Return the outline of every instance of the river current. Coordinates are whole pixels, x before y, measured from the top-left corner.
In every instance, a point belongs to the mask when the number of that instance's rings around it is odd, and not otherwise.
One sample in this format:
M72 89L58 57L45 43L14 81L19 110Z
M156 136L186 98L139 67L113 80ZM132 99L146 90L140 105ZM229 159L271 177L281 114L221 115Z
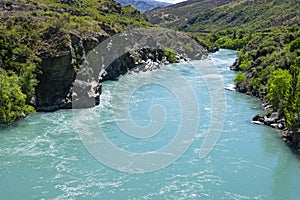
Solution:
M110 81L104 82L100 106L94 108L77 111L63 110L51 113L36 113L8 127L0 127L0 199L186 199L300 199L299 183L300 179L300 163L299 156L292 151L280 138L277 131L268 127L252 124L251 119L255 114L264 112L259 101L246 95L230 91L225 91L226 110L223 127L212 149L203 159L200 155L201 147L207 134L212 115L211 101L212 97L206 82L197 70L197 61L193 64L185 63L164 66L155 71L128 75L121 77L119 81ZM82 134L77 130L85 127L76 125L81 118L91 117L96 119L91 119L93 131L100 134L109 139L112 145L125 151L139 154L147 152L154 152L170 144L176 136L178 129L184 125L191 127L197 122L195 132L186 150L173 161L152 172L134 171L128 172L128 167L123 169L121 162L118 169L111 164L102 162L92 156L89 150L82 141ZM128 96L128 91L133 91L127 103L130 117L136 126L146 128L152 123L163 123L162 129L156 130L157 133L146 137L137 138L126 133L131 131L130 127L124 131L117 122L127 122L123 115L118 115L124 108L122 103ZM229 70L229 66L236 60L236 52L223 49L216 53L211 54L212 60L222 78L224 86L232 84L235 72ZM179 92L186 89L179 84L178 74L186 80L187 84L191 87L197 102L197 108L193 104L182 106L180 97L175 95L170 88L158 84L160 80L172 80ZM160 105L166 116L157 116L152 119L149 115L149 109L154 105ZM199 115L188 115L188 120L182 119L182 112L194 112L195 109L199 109ZM108 156L117 163L119 158L112 152ZM144 161L148 164L161 162L150 158ZM144 84L145 80L152 80L148 84ZM113 89L118 87L117 92Z

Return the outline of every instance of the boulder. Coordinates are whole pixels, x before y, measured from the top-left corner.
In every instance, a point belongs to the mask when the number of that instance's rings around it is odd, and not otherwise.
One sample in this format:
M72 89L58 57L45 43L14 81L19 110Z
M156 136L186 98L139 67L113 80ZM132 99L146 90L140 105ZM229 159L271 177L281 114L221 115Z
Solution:
M237 87L237 91L241 93L246 93L247 91L247 89L245 85L243 84L242 84Z
M274 118L269 118L266 116L264 116L264 124L268 126L272 125L270 124L275 124L276 123L276 119Z
M98 104L99 106L99 98L101 90L101 85L100 85L95 82L88 82L80 80L76 80L74 83L73 91L72 96L72 108L77 108L75 109L82 108L88 108L93 107Z
M256 115L252 118L252 121L264 122L264 116L258 114Z

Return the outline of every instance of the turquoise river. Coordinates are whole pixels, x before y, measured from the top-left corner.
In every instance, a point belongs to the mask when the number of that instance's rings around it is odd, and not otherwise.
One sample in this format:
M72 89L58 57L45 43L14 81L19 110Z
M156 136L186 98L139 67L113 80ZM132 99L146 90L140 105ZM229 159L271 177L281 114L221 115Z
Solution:
M118 199L253 199L280 199L295 200L300 199L300 157L280 139L278 132L268 127L252 124L251 119L255 114L264 112L258 101L251 97L231 91L225 91L226 99L226 111L224 124L221 134L211 152L204 158L200 157L201 146L206 135L211 118L211 97L203 78L197 71L197 61L194 65L187 63L166 66L154 71L128 75L121 77L119 81L112 81L104 82L100 105L94 108L74 111L70 110L62 110L51 113L36 113L8 127L0 127L0 199ZM111 166L96 159L89 152L82 141L79 133L84 127L75 124L82 119L90 122L92 131L101 134L110 140L111 144L120 149L138 154L148 152L154 152L169 144L176 135L178 129L182 124L181 112L187 112L199 109L199 116L191 116L185 121L185 125L198 124L195 134L188 149L173 162L152 172L134 171L128 173ZM153 105L160 105L165 114L163 127L156 134L141 138L136 138L125 133L130 131L130 127L124 133L118 126L117 121L123 121L122 116L115 112L123 109L123 104L117 104L129 94L128 91L136 88L129 98L128 105L130 115L136 126L145 127L152 123L162 123L150 119L148 110ZM183 77L191 87L198 103L197 108L186 105L186 110L181 110L180 101L170 89L156 83L162 80L171 80L178 87L180 79L172 76L176 73ZM211 55L213 62L217 67L225 86L233 83L234 72L229 70L229 66L236 60L236 52L223 49ZM112 153L107 156L112 160L118 162L119 157ZM161 160L144 159L146 164L161 162ZM153 76L156 82L145 84L142 81L148 79ZM121 83L123 88L114 93L114 87ZM179 92L186 89L179 87Z

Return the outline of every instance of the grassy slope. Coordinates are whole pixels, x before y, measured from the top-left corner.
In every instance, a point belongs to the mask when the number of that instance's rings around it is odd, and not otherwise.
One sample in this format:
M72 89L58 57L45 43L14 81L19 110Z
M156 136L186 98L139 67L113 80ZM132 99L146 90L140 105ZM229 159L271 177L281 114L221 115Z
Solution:
M196 31L200 32L221 30L228 28L240 28L254 30L263 29L268 27L285 26L289 26L300 22L300 4L298 0L237 0L237 1L212 9L207 12L201 12L196 16L191 19L186 25L178 28L187 31Z
M215 7L226 4L226 3L234 1L235 0L190 0L166 7L162 8L158 8L147 12L145 13L150 22L154 24L159 24L162 26L170 28L175 28L185 24L188 21L195 16L201 12L207 11Z

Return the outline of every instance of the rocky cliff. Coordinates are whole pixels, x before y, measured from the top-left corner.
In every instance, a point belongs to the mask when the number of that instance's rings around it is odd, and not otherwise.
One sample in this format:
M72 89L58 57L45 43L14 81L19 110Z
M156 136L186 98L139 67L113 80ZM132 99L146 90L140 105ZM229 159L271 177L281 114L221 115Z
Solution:
M59 43L63 42L62 39L67 41L63 51L57 52L57 54L49 54L41 55L42 60L40 64L41 73L37 77L39 83L36 88L36 93L34 105L38 111L52 111L63 108L72 108L72 90L78 69L79 69L86 57L87 53L93 49L97 45L110 36L107 34L99 34L94 37L81 37L77 35L63 33L58 29L50 27L44 35L44 42L49 43L52 41ZM88 85L81 85L81 89L88 91L86 87L91 85L86 83ZM95 94L91 95L94 97L98 97L99 95L95 90Z
M147 27L151 25L139 11L129 5L125 7L111 0L100 1L96 0L83 0L79 1L57 0L38 0L26 1L20 0L12 1L4 0L0 2L0 19L1 23L0 30L0 74L3 80L0 84L0 99L6 99L0 102L0 122L11 123L15 120L34 110L32 106L41 111L52 111L61 108L66 108L70 107L71 94L70 89L74 86L73 82L76 78L76 74L86 55L91 50L104 39L123 30L140 27ZM16 92L12 93L6 88L13 88ZM84 88L88 88L86 84L80 84Z

